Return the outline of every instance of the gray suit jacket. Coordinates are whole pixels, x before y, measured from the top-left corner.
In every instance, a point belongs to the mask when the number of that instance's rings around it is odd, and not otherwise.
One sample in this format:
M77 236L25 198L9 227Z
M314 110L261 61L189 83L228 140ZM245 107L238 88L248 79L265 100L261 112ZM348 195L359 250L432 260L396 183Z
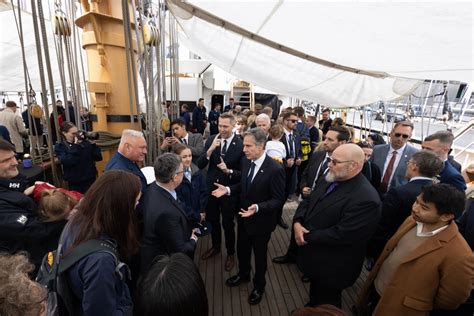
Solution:
M389 185L389 189L402 185L407 183L409 181L405 178L406 168L406 164L413 154L420 151L408 144L407 144L403 152L402 156L396 169ZM383 178L384 165L390 148L390 144L382 144L374 147L373 152L371 157L371 161L378 166L381 171L381 177Z
M204 152L204 143L202 135L198 133L194 133L188 132L188 145L191 149L193 158L192 159L193 162L196 163L198 159Z

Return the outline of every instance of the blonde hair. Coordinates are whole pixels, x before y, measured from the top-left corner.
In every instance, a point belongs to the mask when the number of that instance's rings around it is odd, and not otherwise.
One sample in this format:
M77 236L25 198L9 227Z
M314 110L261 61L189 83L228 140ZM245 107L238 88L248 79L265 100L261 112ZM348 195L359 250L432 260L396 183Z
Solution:
M284 131L283 126L279 124L274 124L269 130L269 134L272 139L280 139L283 135Z
M39 204L39 211L44 220L49 222L53 222L63 220L68 217L70 212L78 202L77 200L71 197L65 193L57 189L53 189L51 190L44 190L41 194L41 198Z

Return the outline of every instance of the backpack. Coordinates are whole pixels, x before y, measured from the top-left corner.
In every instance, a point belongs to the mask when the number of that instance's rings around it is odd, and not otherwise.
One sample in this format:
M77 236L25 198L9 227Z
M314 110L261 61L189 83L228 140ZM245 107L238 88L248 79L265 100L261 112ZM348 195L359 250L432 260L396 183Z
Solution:
M117 246L113 241L105 240L93 239L80 244L71 252L67 256L63 257L63 236L69 225L64 228L59 241L58 248L54 251L49 252L44 256L38 273L36 279L37 282L46 287L48 292L47 303L47 315L52 316L75 315L82 314L82 310L81 305L75 297L68 285L67 279L64 275L64 273L82 259L91 254L97 252L105 252L110 254L114 257L116 265L115 271L123 281L124 276L121 270L124 266L127 273L126 277L131 279L129 267L124 263L119 261L119 255L117 250Z

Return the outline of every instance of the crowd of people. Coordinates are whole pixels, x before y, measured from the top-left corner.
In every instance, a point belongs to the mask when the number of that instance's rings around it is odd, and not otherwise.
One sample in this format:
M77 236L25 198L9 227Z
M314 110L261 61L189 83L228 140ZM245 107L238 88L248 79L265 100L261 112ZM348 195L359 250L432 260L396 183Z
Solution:
M224 283L232 288L253 281L248 304L259 304L265 294L269 242L276 227L292 230L286 252L272 259L275 264L296 264L302 273L302 282L310 282L307 305L295 311L294 315L318 315L324 312L342 316L342 291L355 283L364 267L370 272L352 312L362 315L465 315L474 311L470 298L474 277L474 228L474 204L470 196L466 199L466 182L458 165L449 154L454 138L450 131L438 131L424 138L420 150L409 144L415 126L407 121L395 123L389 135L388 145L377 133L360 142L341 118L330 119L330 109L323 109L321 120L305 114L303 107L285 108L277 116L271 107L256 106L255 111L243 110L232 100L224 108L217 103L208 115L201 98L191 115L187 104L181 107L181 117L171 122L171 133L161 140L161 153L153 164L154 180L149 182L140 168L147 153L147 143L142 132L127 129L123 131L117 153L108 161L104 174L98 177L95 163L103 158L94 140L78 139L78 128L68 120L60 123L61 141L56 144L55 152L63 167L68 190L40 182L29 188L25 179L18 171L16 155L19 148L4 139L0 140L0 252L0 315L39 315L47 309L45 288L32 281L45 255L60 244L63 258L73 257L92 242L99 241L111 250L87 252L63 272L69 289L69 310L86 315L207 315L209 311L204 283L193 261L200 238L210 233L211 247L202 251L201 260L208 260L225 250L224 269L232 274ZM282 211L286 201L297 201L298 205L291 223L284 222Z

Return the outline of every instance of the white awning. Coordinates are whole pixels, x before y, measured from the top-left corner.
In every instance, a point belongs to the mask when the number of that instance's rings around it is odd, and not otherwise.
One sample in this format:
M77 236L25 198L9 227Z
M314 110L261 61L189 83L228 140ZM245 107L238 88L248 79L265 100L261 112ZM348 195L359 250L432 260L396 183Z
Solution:
M471 1L432 1L372 1L368 2L352 1L264 1L250 2L228 1L202 1L192 0L187 2L174 2L168 6L182 28L180 38L189 49L234 75L257 85L279 93L332 106L358 106L381 100L392 100L408 94L424 79L450 80L469 82L474 81L473 50L473 5Z

